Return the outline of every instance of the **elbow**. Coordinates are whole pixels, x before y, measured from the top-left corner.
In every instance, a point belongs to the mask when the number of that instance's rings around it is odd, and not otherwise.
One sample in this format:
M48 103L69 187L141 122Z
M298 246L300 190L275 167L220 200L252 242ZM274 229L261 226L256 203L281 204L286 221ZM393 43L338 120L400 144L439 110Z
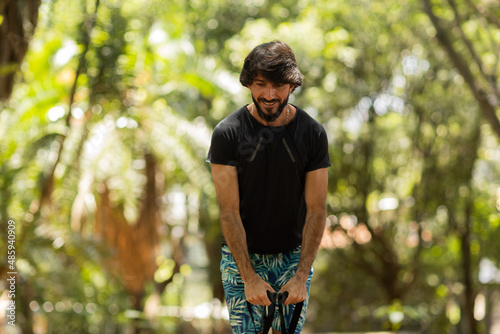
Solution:
M326 218L326 203L318 203L314 205L307 206L307 212L308 214L321 215L319 216L324 215Z
M326 206L315 206L307 209L306 222L310 222L317 226L322 226L326 224Z
M239 214L239 210L237 208L233 208L229 207L230 208L225 208L221 207L220 210L220 217L221 221L232 220Z

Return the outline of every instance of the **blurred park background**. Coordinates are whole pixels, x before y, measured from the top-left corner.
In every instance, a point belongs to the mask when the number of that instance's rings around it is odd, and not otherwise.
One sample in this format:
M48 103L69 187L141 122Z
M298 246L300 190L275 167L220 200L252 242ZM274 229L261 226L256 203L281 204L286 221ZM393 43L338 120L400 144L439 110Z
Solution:
M305 79L304 85L291 99L324 125L330 138L330 160L327 229L317 258L305 333L398 331L432 334L499 334L500 326L500 3L495 0L126 0L1 0L0 5L0 273L0 331L12 333L229 333L219 271L220 233L217 202L206 157L212 129L221 119L250 100L249 92L238 83L239 72L246 54L258 44L279 38L292 46ZM16 222L16 327L7 325L5 314L8 298L7 221Z

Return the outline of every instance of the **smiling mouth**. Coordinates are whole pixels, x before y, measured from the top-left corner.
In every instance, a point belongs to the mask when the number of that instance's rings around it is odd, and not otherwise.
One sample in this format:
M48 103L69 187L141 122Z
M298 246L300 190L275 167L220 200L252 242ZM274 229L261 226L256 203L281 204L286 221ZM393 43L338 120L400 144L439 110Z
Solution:
M268 101L264 100L261 100L262 103L266 106L273 106L280 101L276 100Z

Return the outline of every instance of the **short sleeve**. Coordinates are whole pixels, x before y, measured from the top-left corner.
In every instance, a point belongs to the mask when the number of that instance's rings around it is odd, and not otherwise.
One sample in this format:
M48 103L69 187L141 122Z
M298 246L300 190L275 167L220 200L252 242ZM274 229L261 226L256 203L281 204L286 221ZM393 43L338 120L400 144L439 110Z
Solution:
M223 122L217 125L214 130L211 139L211 143L206 161L210 163L226 165L237 166L236 158L235 153L235 139L232 132Z
M326 168L331 166L329 156L327 135L325 129L319 123L316 132L315 130L314 134L313 142L311 146L310 152L309 162L306 167L306 172L308 172L322 168Z

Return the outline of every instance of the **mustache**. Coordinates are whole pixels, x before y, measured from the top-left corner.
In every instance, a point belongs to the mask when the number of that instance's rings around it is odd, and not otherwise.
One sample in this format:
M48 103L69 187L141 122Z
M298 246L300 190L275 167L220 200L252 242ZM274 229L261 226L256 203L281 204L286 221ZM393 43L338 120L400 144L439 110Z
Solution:
M276 99L268 100L264 98L260 98L259 101L262 102L269 103L273 103L277 102L279 103L282 102L278 99Z

